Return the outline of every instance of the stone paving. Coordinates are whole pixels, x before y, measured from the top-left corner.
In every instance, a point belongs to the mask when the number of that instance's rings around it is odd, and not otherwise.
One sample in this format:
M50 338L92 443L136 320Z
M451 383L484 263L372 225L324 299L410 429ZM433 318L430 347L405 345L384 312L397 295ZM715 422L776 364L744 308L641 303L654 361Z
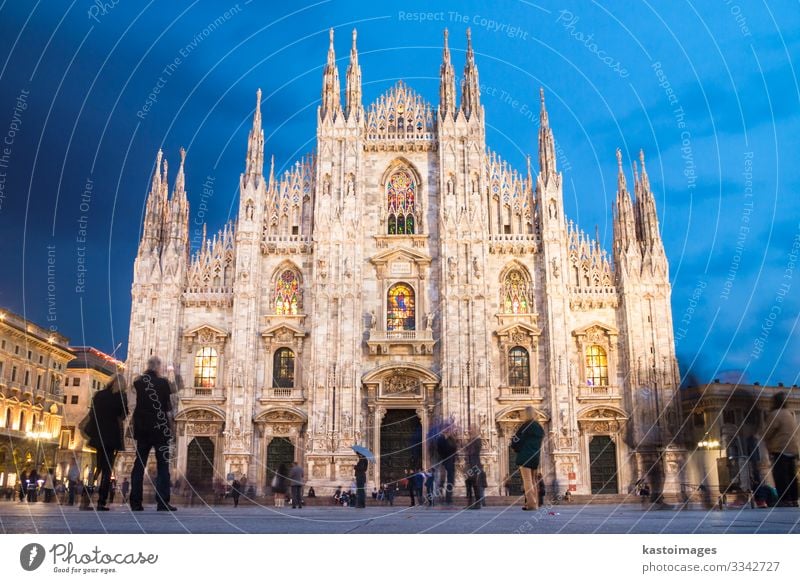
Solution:
M542 533L547 534L570 533L712 533L800 533L800 512L797 508L704 510L646 510L634 505L558 505L532 512L522 511L520 507L488 507L478 510L438 507L376 506L360 509L326 506L312 506L297 510L253 505L210 507L206 506L182 507L175 513L157 512L151 505L142 512L132 512L125 506L114 504L110 512L81 511L76 507L37 503L0 502L0 533L76 534L97 533L355 533Z

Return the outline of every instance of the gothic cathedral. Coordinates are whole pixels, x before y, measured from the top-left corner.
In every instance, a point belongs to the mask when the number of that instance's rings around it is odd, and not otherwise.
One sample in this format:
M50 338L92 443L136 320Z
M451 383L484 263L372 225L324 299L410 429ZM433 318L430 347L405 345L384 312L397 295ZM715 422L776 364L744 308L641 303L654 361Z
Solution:
M438 106L433 106L401 81L365 109L354 30L343 100L331 33L317 117L317 149L276 177L273 163L264 175L264 137L258 96L240 189L238 217L191 254L183 151L170 196L166 161L159 151L134 270L127 370L139 374L153 353L172 366L177 382L177 436L172 471L200 490L242 474L261 495L281 464L298 461L318 493L353 480L353 443L368 446L378 458L369 468L369 488L400 478L408 469L428 468L434 461L425 440L434 424L451 419L463 434L479 430L490 496L514 490L518 477L509 443L527 405L533 406L546 434L541 469L550 492L602 495L625 493L657 463L665 470L666 491L678 489L681 450L669 445L678 425L676 399L679 376L674 346L668 268L643 154L633 173L633 193L628 190L620 152L612 257L566 216L553 136L542 92L538 146L538 174L517 171L485 145L485 120L470 33L459 99L445 30ZM457 462L457 486L463 490L464 462Z

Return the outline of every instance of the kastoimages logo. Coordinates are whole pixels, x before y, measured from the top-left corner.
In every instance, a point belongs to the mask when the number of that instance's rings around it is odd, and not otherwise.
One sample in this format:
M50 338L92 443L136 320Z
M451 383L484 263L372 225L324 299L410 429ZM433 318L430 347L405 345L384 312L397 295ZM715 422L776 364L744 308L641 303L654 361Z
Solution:
M42 564L46 556L46 552L44 547L37 543L31 543L24 546L20 552L20 563L23 569L27 571L33 571L39 568Z

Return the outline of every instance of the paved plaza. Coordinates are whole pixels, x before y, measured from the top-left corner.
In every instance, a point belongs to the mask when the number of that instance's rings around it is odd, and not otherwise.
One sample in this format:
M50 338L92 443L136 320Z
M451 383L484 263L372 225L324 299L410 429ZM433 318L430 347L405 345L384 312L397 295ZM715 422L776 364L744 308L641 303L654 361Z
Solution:
M76 507L37 503L0 502L0 533L75 534L98 533L353 533L365 534L384 533L501 533L505 534L524 533L554 534L567 533L670 533L674 534L697 533L715 534L734 533L800 533L800 510L795 508L704 510L646 510L634 505L559 505L532 512L522 511L520 507L491 506L478 510L397 506L360 509L326 506L312 506L297 510L253 505L212 507L206 506L182 507L175 513L157 512L153 506L141 512L131 512L127 507L117 504L108 512L81 511Z

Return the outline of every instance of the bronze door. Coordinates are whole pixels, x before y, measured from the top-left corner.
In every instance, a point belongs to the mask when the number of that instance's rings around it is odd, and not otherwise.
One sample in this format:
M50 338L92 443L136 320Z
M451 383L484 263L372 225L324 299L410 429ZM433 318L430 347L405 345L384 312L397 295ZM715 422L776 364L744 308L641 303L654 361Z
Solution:
M212 489L214 474L214 444L210 437L201 436L193 438L188 447L187 458L186 479L193 490L197 492L206 492Z
M421 422L414 410L406 409L389 409L383 419L380 430L380 479L382 483L396 482L406 475L407 470L415 471L422 468L422 433Z
M609 436L598 435L592 437L589 446L589 453L591 484L591 494L618 494L617 460L616 451L616 445Z
M285 467L286 477L293 461L294 461L295 449L294 445L289 439L281 437L275 437L270 442L267 448L267 471L266 476L267 486L271 486L272 481L282 463Z

